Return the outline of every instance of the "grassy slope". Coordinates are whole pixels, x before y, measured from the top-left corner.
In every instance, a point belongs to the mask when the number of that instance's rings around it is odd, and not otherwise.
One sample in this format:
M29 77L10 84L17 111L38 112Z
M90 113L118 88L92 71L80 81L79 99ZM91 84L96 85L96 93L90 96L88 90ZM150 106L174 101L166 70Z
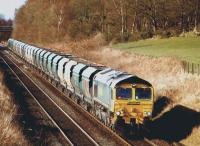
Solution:
M162 39L155 39L141 40L136 42L124 43L113 45L114 48L123 49L123 50L132 51L136 53L148 55L153 56L177 56L181 58L183 60L185 60L196 63L200 63L200 38L194 37L190 37L186 38L182 37L174 37L176 38Z
M8 89L4 84L3 81L4 79L2 71L0 69L0 146L27 146L31 145L27 139L25 135L23 135L23 130L20 126L16 120L17 113L17 109L15 104L13 103L11 95L12 95Z

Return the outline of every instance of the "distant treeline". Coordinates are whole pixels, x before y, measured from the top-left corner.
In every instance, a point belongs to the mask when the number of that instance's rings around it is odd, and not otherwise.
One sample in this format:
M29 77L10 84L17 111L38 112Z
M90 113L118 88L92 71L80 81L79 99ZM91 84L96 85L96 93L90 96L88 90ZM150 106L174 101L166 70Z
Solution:
M185 32L191 31L198 32L200 16L200 0L28 0L24 6L17 11L15 19L15 27L13 35L15 38L25 40L31 42L49 42L58 41L71 38L74 39L81 39L92 35L98 32L102 32L107 40L109 41L114 39L118 41L126 41L150 38L156 35L163 37L177 36Z
M10 20L6 20L3 16L0 15L0 26L12 26L12 20L8 19Z

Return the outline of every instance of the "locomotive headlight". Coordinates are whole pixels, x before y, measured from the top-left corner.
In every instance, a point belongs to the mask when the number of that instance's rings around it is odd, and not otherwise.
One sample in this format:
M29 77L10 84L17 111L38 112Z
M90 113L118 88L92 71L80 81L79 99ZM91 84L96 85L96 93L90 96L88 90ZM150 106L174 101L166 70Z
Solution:
M147 115L150 116L151 116L151 112L147 112Z
M116 114L118 116L120 116L121 112L119 111L117 111Z
M147 112L147 115L150 116L151 116L151 112Z
M147 116L151 116L151 112L144 112L144 115Z
M144 113L145 117L147 114L146 110Z

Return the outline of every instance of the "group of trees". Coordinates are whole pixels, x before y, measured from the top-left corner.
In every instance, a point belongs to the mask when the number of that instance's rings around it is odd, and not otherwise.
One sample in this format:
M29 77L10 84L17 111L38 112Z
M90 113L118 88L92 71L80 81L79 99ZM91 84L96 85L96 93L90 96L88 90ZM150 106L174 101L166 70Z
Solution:
M12 20L11 19L7 20L5 19L3 15L0 14L0 26L12 26Z
M81 39L92 35L98 32L102 32L105 36L107 40L117 39L123 41L142 39L148 38L156 35L160 35L164 37L175 36L184 32L193 31L197 32L198 30L200 18L200 0L128 0L28 0L24 6L18 10L16 14L14 36L20 39L24 39L30 41L47 41L49 42L66 38L72 38Z

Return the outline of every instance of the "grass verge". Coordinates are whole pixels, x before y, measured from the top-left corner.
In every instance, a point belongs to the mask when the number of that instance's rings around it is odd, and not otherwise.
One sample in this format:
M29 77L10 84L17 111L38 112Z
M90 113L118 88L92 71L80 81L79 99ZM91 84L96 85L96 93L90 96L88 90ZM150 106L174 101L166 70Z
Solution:
M162 39L153 39L141 40L136 42L124 43L117 44L112 46L112 47L130 52L147 55L154 56L173 56L178 57L183 60L190 61L188 62L200 63L200 53L197 52L200 52L200 37L172 37L174 38Z
M24 145L28 146L31 145L23 134L22 130L19 126L17 121L15 121L16 113L17 115L17 110L15 104L14 104L12 99L12 95L8 89L6 87L3 82L3 78L4 78L3 74L0 70L0 118L0 145L3 146L20 146Z

